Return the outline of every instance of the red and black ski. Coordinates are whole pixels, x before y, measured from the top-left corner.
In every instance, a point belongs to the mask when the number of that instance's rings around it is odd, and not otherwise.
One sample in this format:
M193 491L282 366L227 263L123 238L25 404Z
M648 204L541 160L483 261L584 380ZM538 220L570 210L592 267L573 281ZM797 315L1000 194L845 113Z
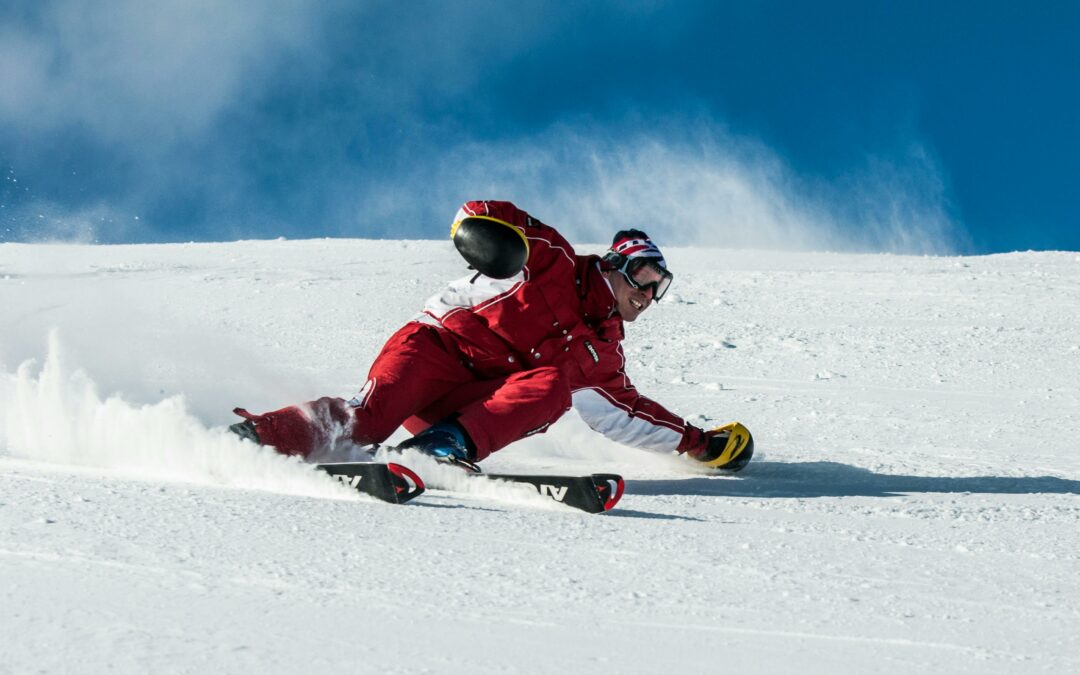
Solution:
M530 489L557 502L590 513L601 513L612 509L621 499L625 487L623 478L616 474L594 474L583 476L465 473L473 479L495 480L504 481ZM414 471L400 464L379 462L345 462L317 464L317 468L333 476L361 492L391 503L404 503L418 496L425 491L425 483Z
M425 492L424 482L417 474L407 467L394 463L371 462L318 463L315 467L327 473L360 492L390 503L403 504Z
M531 486L539 494L550 498L560 503L591 513L599 513L610 510L617 504L623 495L625 486L623 478L616 474L593 474L584 476L536 475L512 474L479 474L475 477L506 481L517 484Z

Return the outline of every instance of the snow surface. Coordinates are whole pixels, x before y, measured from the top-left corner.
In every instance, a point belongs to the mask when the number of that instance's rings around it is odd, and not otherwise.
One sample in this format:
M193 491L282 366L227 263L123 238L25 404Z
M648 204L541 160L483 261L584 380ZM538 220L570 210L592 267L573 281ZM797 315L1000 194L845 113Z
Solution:
M628 493L614 512L593 517L500 488L482 495L434 490L402 508L369 501L303 465L233 439L223 432L235 404L262 411L324 395L352 395L384 339L463 266L448 242L320 240L148 246L0 245L0 672L216 672L553 673L580 672L1080 672L1080 387L1080 254L1046 252L966 258L788 253L694 249L667 251L677 278L670 297L628 328L627 368L641 390L704 426L739 419L754 431L759 456L739 477L701 475L685 460L616 446L568 416L546 434L509 447L486 462L487 469L565 472L616 471L628 477Z

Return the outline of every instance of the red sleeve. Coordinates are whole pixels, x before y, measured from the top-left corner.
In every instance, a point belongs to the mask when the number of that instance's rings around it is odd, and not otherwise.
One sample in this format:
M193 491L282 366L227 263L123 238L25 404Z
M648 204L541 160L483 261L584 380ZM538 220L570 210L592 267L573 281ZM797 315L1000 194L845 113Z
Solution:
M454 221L459 221L468 216L483 216L497 219L520 228L528 227L533 225L534 219L525 211L520 209L510 202L506 201L484 200L467 201L460 209ZM539 226L544 224L535 221Z

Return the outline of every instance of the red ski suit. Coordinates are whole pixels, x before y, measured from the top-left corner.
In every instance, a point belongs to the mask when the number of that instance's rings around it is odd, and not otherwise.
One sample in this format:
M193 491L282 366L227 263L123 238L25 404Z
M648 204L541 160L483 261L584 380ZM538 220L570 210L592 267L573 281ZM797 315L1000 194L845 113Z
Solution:
M382 442L403 424L413 434L452 414L472 439L478 461L514 441L545 430L573 405L588 425L612 439L628 445L663 451L685 450L702 432L655 402L637 393L626 374L622 350L623 322L615 310L615 295L601 270L598 256L577 256L569 243L555 230L506 201L470 201L458 212L455 222L475 214L497 219L518 228L530 244L526 264L518 275L504 281L476 275L452 281L445 290L429 299L422 313L394 334L372 365L364 388L350 401L328 398L261 416L257 432L262 442L285 452L303 454L345 438L361 444Z

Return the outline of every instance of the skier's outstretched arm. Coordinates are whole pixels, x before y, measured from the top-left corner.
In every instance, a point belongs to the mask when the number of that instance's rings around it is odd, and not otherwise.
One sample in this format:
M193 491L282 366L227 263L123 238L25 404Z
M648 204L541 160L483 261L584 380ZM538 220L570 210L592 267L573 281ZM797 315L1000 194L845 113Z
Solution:
M576 389L573 393L573 405L585 422L593 429L622 444L657 451L674 451L688 456L709 466L734 470L742 469L753 454L753 442L748 430L740 424L734 423L712 430L698 428L651 399L640 394L630 381L624 370L621 348L616 345L613 349L618 359L617 366L594 378L595 385ZM602 361L610 362L611 352Z

